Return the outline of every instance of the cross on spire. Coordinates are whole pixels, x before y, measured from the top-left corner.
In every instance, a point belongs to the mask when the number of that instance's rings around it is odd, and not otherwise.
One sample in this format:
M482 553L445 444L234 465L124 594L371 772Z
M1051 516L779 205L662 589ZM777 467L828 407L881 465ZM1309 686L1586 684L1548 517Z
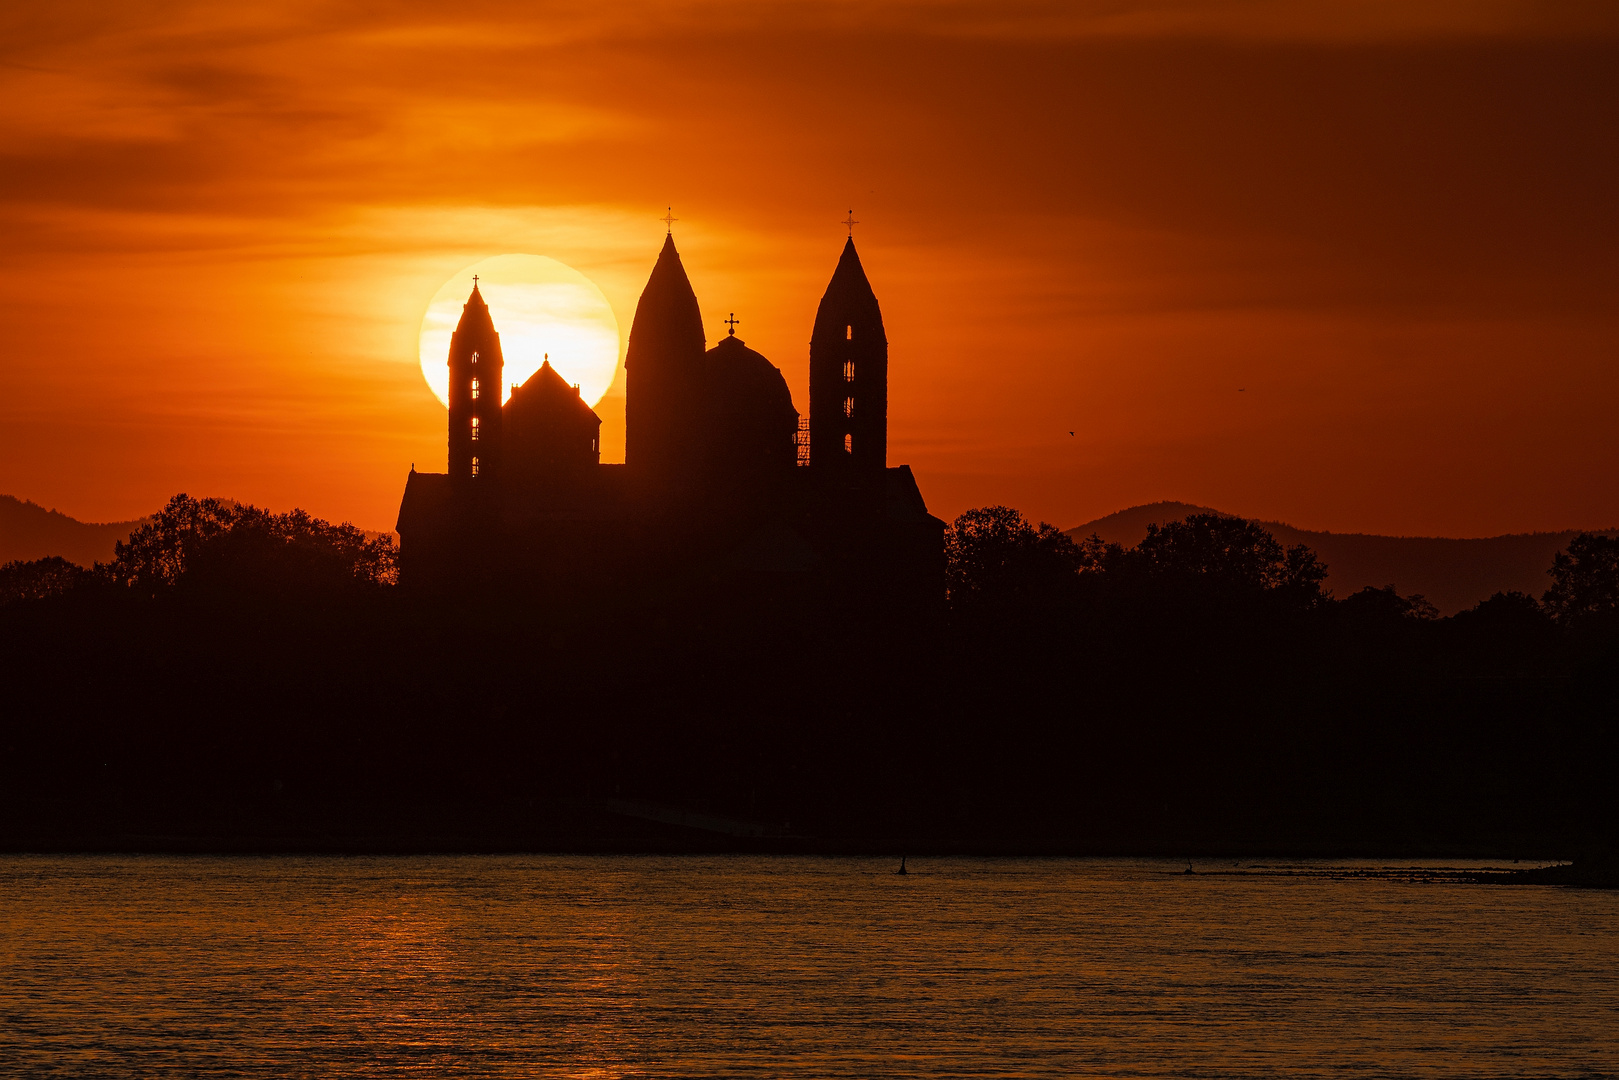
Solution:
M478 286L479 276L475 274L473 277L475 292Z
M730 336L735 337L735 326L739 324L740 320L735 317L733 311L725 321L730 329Z
M852 209L850 209L848 218L841 222L848 227L848 233L850 238L852 238L852 230L854 225L859 224L859 222L852 218Z
M660 220L665 221L668 235L672 235L672 224L679 219L672 216L672 207L668 207L666 212L666 216Z

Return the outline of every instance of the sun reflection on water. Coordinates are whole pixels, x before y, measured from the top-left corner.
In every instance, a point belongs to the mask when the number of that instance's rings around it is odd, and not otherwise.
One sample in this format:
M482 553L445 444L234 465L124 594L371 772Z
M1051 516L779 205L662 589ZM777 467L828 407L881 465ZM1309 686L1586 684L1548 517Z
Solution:
M1619 943L1610 932L1619 896L1588 891L1483 886L1407 872L1381 876L1314 868L1184 875L1180 864L1110 860L913 860L912 875L897 878L887 860L756 858L636 858L204 859L6 857L0 863L0 1060L9 1074L291 1076L815 1076L1316 1076L1322 1071L1415 1076L1598 1075L1619 1056Z

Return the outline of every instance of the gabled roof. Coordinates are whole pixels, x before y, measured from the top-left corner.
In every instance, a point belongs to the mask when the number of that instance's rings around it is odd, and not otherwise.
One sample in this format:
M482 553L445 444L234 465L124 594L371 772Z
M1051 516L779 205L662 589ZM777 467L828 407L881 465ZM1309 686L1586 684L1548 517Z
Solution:
M431 531L440 527L450 516L450 503L453 496L450 478L447 474L418 472L413 469L409 474L395 529L401 534L417 531Z
M892 520L928 520L944 525L943 521L930 514L911 469L908 465L888 467L885 471L885 513Z
M547 361L523 384L513 387L511 396L504 407L507 413L526 411L531 401L539 408L561 406L589 417L599 424L600 419L582 399L577 386L568 383Z

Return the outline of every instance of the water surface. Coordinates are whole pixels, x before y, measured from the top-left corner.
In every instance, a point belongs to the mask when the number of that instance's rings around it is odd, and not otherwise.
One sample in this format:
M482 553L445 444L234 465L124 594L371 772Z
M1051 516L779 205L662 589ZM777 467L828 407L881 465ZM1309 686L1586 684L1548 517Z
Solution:
M9 1076L384 1076L755 1077L1014 1076L1270 1077L1291 1076L1569 1077L1619 1075L1619 894L1534 886L1487 886L1421 873L1368 873L1382 862L1267 868L1208 863L1188 877L1177 863L1105 860L913 860L905 878L889 862L857 859L465 856L417 858L0 857L0 1073Z

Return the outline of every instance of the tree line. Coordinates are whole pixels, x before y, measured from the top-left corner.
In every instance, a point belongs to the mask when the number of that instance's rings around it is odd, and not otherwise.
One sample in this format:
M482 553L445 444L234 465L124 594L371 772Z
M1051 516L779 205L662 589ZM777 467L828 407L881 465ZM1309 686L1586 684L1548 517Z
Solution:
M950 609L958 615L983 615L1024 606L1050 608L1109 593L1145 591L1236 603L1264 602L1278 609L1304 611L1334 604L1407 618L1434 620L1439 614L1420 594L1400 595L1394 584L1366 588L1336 600L1324 586L1329 570L1305 544L1285 548L1257 522L1209 512L1148 526L1145 538L1133 547L1105 542L1095 534L1077 541L1046 522L1032 523L1010 506L987 506L961 513L945 531L946 593ZM58 556L0 565L0 604L43 599L80 589L142 597L223 591L261 599L378 592L398 583L398 552L390 536L369 538L352 524L332 524L296 509L280 514L245 504L178 494L152 519L116 545L113 559L85 569ZM1464 616L1508 610L1566 627L1610 621L1619 610L1619 537L1582 533L1553 558L1548 589L1538 598L1516 591L1497 592Z
M1012 507L992 506L966 511L951 524L945 537L950 608L959 613L991 612L1021 605L1051 606L1114 592L1151 591L1224 602L1263 602L1278 609L1304 611L1331 606L1401 618L1436 620L1439 612L1420 594L1400 595L1394 584L1366 587L1338 600L1324 586L1330 569L1304 544L1284 548L1259 523L1234 516L1203 513L1164 523L1148 524L1146 537L1134 547L1105 542L1095 534L1077 541L1048 523L1032 524ZM1612 621L1619 612L1619 537L1587 533L1576 536L1548 567L1549 586L1539 599L1516 590L1497 592L1460 617L1492 617L1507 612L1520 619L1540 618L1563 627L1590 626Z
M532 595L422 597L400 587L393 542L309 516L181 495L94 568L48 559L0 566L0 842L123 843L117 836L373 836L408 845L435 829L445 846L608 844L578 809L631 798L768 823L836 849L989 851L1402 850L1552 854L1603 841L1619 812L1609 780L1619 752L1619 540L1582 534L1554 559L1543 596L1502 592L1449 619L1391 585L1333 597L1321 560L1242 518L1208 514L1157 524L1133 547L1071 537L1003 506L968 510L948 527L940 607L900 623L847 603L764 611L752 623L703 596L712 579L640 605L556 613Z
M334 525L298 509L278 514L253 506L211 498L197 499L182 493L173 497L153 519L116 544L113 559L85 569L58 556L0 565L0 604L58 596L77 590L142 598L227 591L245 599L268 600L374 591L397 584L397 550L390 537L370 538L349 523Z

